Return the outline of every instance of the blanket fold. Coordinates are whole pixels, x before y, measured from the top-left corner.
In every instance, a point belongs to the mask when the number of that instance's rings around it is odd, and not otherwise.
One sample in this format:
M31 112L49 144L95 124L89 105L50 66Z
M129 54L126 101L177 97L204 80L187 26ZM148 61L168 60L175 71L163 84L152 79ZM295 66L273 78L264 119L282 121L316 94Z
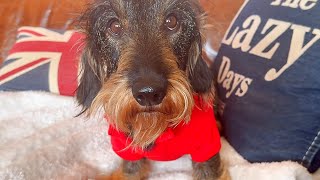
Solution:
M43 92L0 92L0 179L82 179L93 177L97 174L102 173L107 173L117 168L120 160L112 150L110 143L110 137L107 135L108 125L104 120L101 113L89 119L82 117L75 117L80 110L74 99L70 97L59 96ZM245 160L230 146L226 140L222 138L222 147L221 154L223 159L227 164L231 173L232 178L238 180L295 180L305 180L320 179L319 176L309 174L302 166L294 162L256 163L251 164ZM185 156L177 160L168 162L152 162L153 169L152 173L148 179L153 180L185 180L192 179L191 172L191 160L190 156Z

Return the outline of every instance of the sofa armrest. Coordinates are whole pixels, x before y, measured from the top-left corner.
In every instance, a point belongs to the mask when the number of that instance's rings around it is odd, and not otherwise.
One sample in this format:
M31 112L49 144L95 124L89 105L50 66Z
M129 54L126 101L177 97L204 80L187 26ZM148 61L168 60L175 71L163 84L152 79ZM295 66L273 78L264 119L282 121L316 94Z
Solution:
M76 17L84 10L85 6L90 0L27 0L11 0L7 1L0 1L0 12L2 12L0 19L0 30L2 31L0 34L0 63L6 56L15 39L17 29L22 26L38 26L48 28L52 28L56 29L65 30L73 28L73 22Z

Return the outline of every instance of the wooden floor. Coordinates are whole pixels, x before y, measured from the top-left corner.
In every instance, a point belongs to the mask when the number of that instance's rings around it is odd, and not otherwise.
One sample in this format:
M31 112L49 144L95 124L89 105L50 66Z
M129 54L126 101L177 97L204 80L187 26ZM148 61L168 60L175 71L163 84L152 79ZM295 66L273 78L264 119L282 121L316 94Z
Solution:
M0 14L1 12L0 21L0 63L4 59L8 51L15 40L16 30L21 26L39 26L60 29L68 29L73 28L71 23L84 9L87 3L93 0L16 0L0 0ZM219 47L219 43L232 18L236 12L243 0L200 0L201 2L209 13L211 18L210 23L214 25L210 36L213 40L214 47Z

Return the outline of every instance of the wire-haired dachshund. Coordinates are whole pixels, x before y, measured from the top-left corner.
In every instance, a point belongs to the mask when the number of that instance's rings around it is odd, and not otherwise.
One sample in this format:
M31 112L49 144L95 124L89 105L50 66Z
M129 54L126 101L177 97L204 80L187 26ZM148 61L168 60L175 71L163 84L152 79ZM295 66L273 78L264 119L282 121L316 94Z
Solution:
M88 9L81 18L81 27L86 34L85 47L81 58L82 64L81 80L77 92L77 100L83 107L83 113L89 115L95 113L99 108L103 108L106 118L110 125L109 132L113 149L123 160L121 167L104 179L117 179L137 180L147 178L150 169L148 159L164 161L176 159L186 154L191 155L194 179L200 179L213 180L218 179L225 180L230 179L228 171L224 166L219 156L220 140L212 108L215 91L213 85L213 73L202 58L202 45L204 30L206 26L206 16L197 0L96 0Z

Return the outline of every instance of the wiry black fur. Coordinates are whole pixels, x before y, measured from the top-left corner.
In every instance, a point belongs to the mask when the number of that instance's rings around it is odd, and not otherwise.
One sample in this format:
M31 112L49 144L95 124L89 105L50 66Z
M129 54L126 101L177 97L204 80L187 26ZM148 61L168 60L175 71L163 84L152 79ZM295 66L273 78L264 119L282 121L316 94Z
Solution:
M132 1L124 1L125 8L132 9L122 13L116 0L98 0L84 13L80 20L80 26L86 34L85 51L82 57L82 77L77 92L77 97L79 104L83 105L85 112L101 88L101 84L118 68L118 59L123 48L130 38L136 38L135 42L140 45L136 51L145 56L137 56L137 62L139 66L147 68L143 72L147 72L150 67L163 73L160 76L166 77L164 70L167 67L159 66L158 60L152 61L152 58L162 59L157 51L157 39L166 39L169 44L178 58L178 62L180 69L184 70L193 62L197 62L190 73L190 82L195 92L200 93L205 93L211 88L212 76L207 66L201 56L201 46L200 23L196 17L202 15L203 11L197 5L195 0L146 1L142 0ZM111 37L106 33L109 21L114 18L125 19L130 24L124 37L120 38ZM170 13L174 13L180 20L181 32L174 35L167 33L162 26L163 18ZM167 1L170 5L165 11L166 14L160 16L158 8L163 6ZM128 72L127 77L133 80L137 78L133 76L138 73ZM134 13L140 11L140 15ZM133 67L131 71L137 71ZM154 66L151 62L155 62Z
M84 53L82 57L83 68L81 73L83 74L81 77L80 83L77 90L76 97L79 103L80 104L84 107L83 111L79 114L82 114L86 109L86 108L90 106L93 100L94 99L101 88L102 84L95 72L93 72L93 70L88 63L88 58L90 58L87 53Z
M201 56L202 44L200 35L197 35L195 39L192 43L194 43L194 45L190 48L189 53L189 63L194 60L190 57L198 58L194 67L190 73L189 76L190 82L194 91L197 93L202 94L208 92L212 87L213 73L212 71L205 62ZM194 53L199 53L198 55L194 55Z
M129 47L134 49L129 65L131 68L125 70L123 76L127 78L129 82L129 86L133 86L138 81L149 81L153 79L164 84L170 68L162 62L165 58L158 48L165 45L172 50L177 58L177 64L181 71L188 72L188 77L194 92L201 94L208 92L211 88L213 77L211 72L201 56L202 49L201 34L201 23L198 18L203 14L197 0L96 0L84 14L81 19L80 24L87 37L85 43L85 49L81 59L82 65L82 75L77 92L77 100L83 107L83 113L91 106L92 102L100 90L104 82L118 69L119 58ZM203 163L192 163L195 170L195 178L202 179L219 179L222 174L220 156L218 155ZM134 177L140 180L144 171L145 159L139 161L133 162L124 161L122 170L126 177ZM163 26L164 19L170 14L174 14L178 19L181 27L177 33L168 32ZM120 37L115 37L107 33L109 24L115 18L119 19L124 25L124 34ZM150 78L146 80L140 80L144 78ZM159 44L160 41L165 43Z
M223 165L221 161L219 153L213 157L205 162L202 163L192 162L192 164L194 171L194 176L198 178L196 179L202 179L206 180L213 179L217 179L222 176L223 172ZM212 170L213 168L214 170L214 171ZM205 172L207 173L202 173Z

